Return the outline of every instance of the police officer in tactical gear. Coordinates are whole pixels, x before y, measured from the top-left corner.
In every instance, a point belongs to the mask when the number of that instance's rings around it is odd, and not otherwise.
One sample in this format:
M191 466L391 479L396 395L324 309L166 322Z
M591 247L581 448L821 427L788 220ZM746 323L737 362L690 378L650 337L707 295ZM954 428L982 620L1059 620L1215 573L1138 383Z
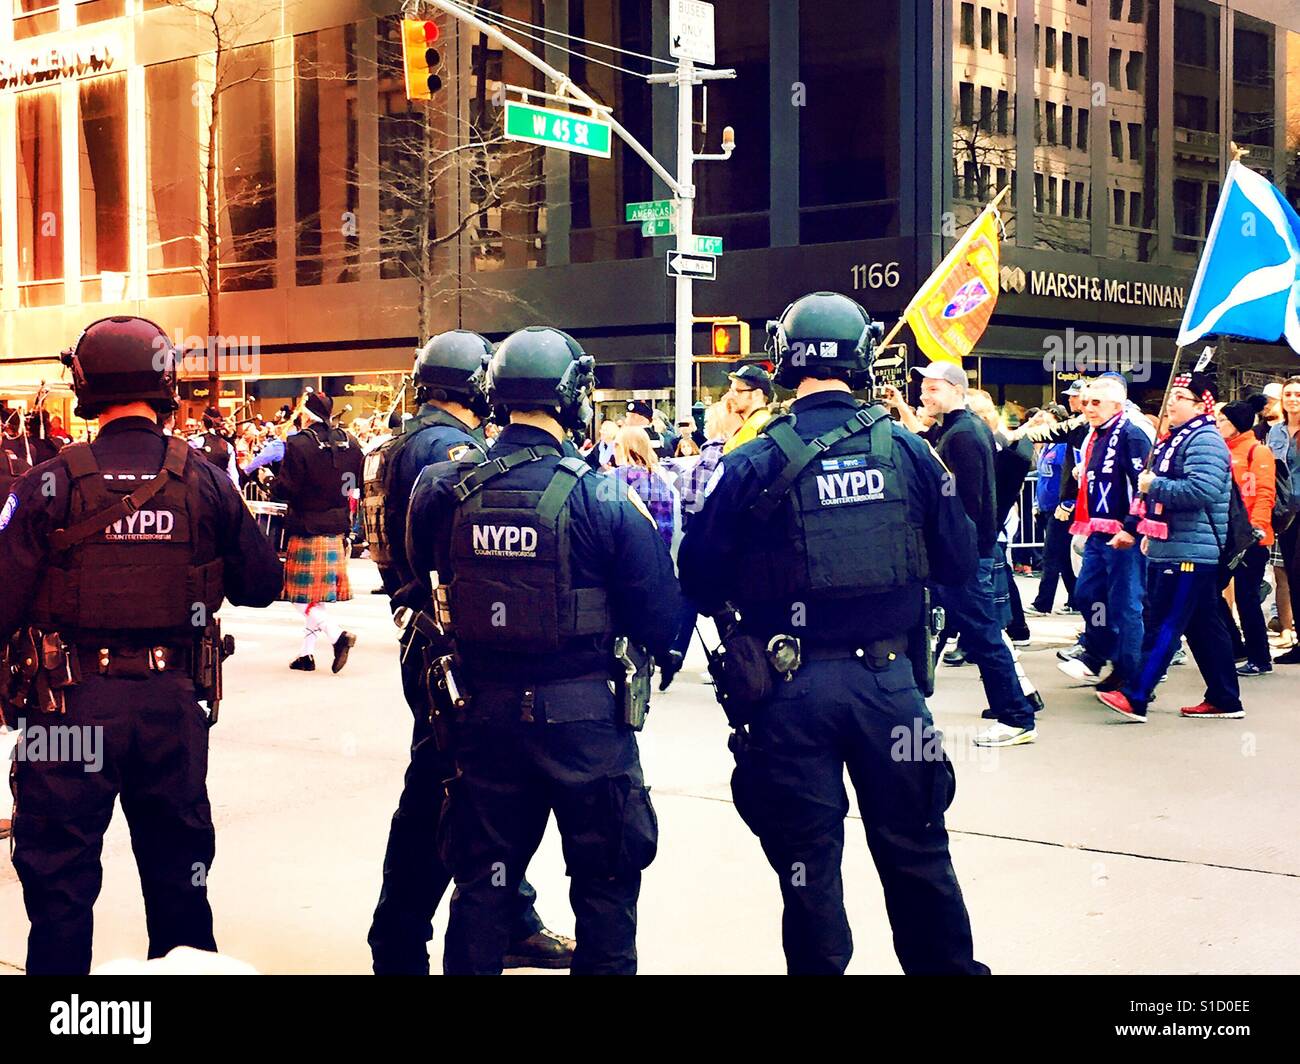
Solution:
M680 594L668 553L647 513L563 448L566 433L588 423L595 364L571 336L552 328L533 327L514 333L500 344L487 370L487 400L509 417L486 462L449 462L426 470L412 495L407 534L415 573L436 573L439 620L453 638L458 660L456 680L465 702L442 827L442 852L456 881L443 966L448 973L498 973L507 944L516 888L554 810L563 845L576 923L575 974L635 972L636 907L642 871L655 856L658 829L642 774L634 731L642 723L650 686L646 654L666 655L681 610Z
M92 911L101 883L100 847L118 796L129 826L143 890L151 959L182 945L215 951L206 884L215 842L206 784L208 733L220 695L220 659L233 648L219 635L214 616L225 597L237 605L267 607L278 595L282 573L276 554L229 481L181 438L164 436L158 423L176 408L176 352L159 326L138 317L112 317L91 324L63 360L71 367L79 417L100 419L95 442L71 444L17 482L0 515L0 638L8 648L0 682L5 716L24 733L24 755L18 760L14 858L31 924L27 960L28 973L85 974L91 966Z
M404 694L415 718L410 761L397 811L393 816L383 870L383 885L368 937L375 974L428 974L433 916L451 881L451 874L435 849L443 799L443 780L454 774L449 732L435 733L429 681L431 664L451 652L448 639L435 626L426 581L417 581L409 566L406 547L407 508L415 481L424 467L446 461L480 460L485 452L481 422L488 412L483 382L492 347L484 337L462 329L435 335L416 355L412 376L420 406L415 416L398 425L398 435L367 457L363 503L369 547L398 616L404 621L400 658ZM506 963L508 967L567 967L572 957L572 942L545 929L533 906L536 891L522 879Z
M840 974L850 962L852 942L842 897L841 862L848 801L842 777L847 766L884 891L899 960L907 973L976 973L988 970L974 960L968 916L949 856L943 817L956 785L917 683L930 652L925 584L965 576L975 567L973 529L957 498L942 491L943 467L924 442L892 422L879 404L859 404L850 390L867 386L878 327L856 301L824 291L802 297L769 326L778 384L797 393L790 413L764 424L756 440L726 455L686 533L678 559L684 592L706 612L719 614L728 638L714 666L731 723L737 763L731 784L737 811L756 836L779 879L784 902L783 941L789 974Z

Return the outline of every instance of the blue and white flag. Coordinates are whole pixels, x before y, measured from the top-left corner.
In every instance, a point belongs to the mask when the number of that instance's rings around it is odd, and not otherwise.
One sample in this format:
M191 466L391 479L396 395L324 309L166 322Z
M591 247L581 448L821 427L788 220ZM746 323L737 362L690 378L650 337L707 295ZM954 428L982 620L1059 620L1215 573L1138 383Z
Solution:
M1300 218L1278 188L1234 159L1230 165L1186 307L1177 342L1179 346L1190 344L1205 336L1227 334L1272 342L1283 336L1292 348L1300 353Z

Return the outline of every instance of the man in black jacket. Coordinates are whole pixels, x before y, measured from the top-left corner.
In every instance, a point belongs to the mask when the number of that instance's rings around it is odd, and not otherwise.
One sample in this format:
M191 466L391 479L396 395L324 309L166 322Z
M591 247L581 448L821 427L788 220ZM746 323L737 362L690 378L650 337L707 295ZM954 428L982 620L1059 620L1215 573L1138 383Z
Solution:
M316 668L313 654L318 634L324 634L333 647L333 673L342 670L357 637L339 628L326 618L323 603L351 600L345 537L351 528L351 500L359 494L364 462L360 443L347 431L331 427L332 399L324 393L309 391L303 409L303 429L287 438L281 470L271 487L273 497L287 502L286 527L288 533L283 598L299 605L305 616L305 632L301 655L290 664L291 670L312 671Z
M976 575L960 586L938 585L939 597L960 635L967 655L979 668L994 724L976 737L975 744L983 746L1014 746L1035 741L1034 708L1021 689L1011 652L1002 635L1007 619L1005 605L1000 611L995 601L994 570L998 550L993 436L986 426L966 409L967 375L962 367L953 363L935 362L920 370L923 406L937 421L925 434L951 472L955 490L976 527L979 561Z

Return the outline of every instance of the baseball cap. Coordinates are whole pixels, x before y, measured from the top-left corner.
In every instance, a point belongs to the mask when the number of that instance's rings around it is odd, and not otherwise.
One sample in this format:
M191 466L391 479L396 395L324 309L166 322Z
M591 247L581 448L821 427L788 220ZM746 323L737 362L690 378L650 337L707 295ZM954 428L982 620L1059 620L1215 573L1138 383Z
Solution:
M742 365L738 370L729 373L729 379L741 382L749 387L759 389L767 396L771 396L773 387L771 375L760 366L752 364Z
M1275 401L1281 399L1283 388L1282 382L1271 382L1263 387L1263 394L1267 399Z
M1082 394L1086 387L1086 382L1084 378L1080 377L1071 382L1068 388L1062 394L1069 396L1077 396Z
M650 403L644 400L629 400L626 404L626 412L632 414L636 414L652 420L654 412Z
M964 391L968 386L968 378L965 370L960 366L954 363L941 361L935 361L924 367L913 367L913 371L925 379L945 380Z

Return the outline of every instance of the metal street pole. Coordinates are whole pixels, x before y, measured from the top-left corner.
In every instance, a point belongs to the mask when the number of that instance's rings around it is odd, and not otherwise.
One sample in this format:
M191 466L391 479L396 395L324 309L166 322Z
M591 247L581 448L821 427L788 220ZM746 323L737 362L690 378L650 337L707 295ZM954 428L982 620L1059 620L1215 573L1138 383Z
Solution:
M693 183L693 108L694 66L692 60L684 58L679 61L676 80L678 95L677 177L677 251L685 253L693 252L693 214L695 191ZM690 418L693 398L693 278L678 275L675 284L674 402L677 422Z

